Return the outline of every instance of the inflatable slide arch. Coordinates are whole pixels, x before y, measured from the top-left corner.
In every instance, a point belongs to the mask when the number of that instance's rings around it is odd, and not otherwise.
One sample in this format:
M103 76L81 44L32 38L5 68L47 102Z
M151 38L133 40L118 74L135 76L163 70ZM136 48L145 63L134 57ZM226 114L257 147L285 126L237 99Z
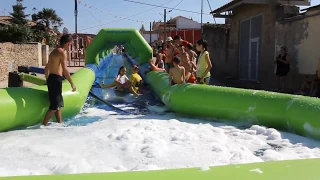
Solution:
M86 59L85 57L86 64L95 64L99 65L99 61L103 54L102 53L106 54L111 52L115 45L120 45L120 44L125 46L127 52L134 58L139 58L139 63L142 64L146 62L152 58L153 54L152 49L139 32L135 29L109 28L101 29L100 31L87 48L86 51Z

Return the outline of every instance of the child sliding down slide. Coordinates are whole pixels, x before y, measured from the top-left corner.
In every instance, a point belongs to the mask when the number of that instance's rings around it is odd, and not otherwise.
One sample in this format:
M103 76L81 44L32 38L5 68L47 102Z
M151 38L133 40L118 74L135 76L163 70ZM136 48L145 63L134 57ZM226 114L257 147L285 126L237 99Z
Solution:
M130 83L129 79L126 75L126 68L123 66L122 65L119 69L117 77L113 80L115 81L109 84L105 85L103 81L101 84L101 88L109 88L116 87L116 90L120 91L124 91L124 90L129 88L130 87Z
M126 68L123 66L119 68L118 75L112 83L105 85L104 82L101 82L101 88L105 89L106 88L111 88L116 87L114 88L118 91L123 91L128 90L133 93L133 95L137 96L140 95L138 92L142 79L137 72L138 72L139 69L138 66L134 66L132 69L132 74L130 78L130 80L126 75Z

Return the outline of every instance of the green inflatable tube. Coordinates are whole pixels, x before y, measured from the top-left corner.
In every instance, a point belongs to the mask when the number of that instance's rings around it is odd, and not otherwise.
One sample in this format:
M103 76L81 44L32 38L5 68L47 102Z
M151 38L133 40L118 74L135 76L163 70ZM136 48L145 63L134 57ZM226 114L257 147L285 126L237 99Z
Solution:
M320 139L320 100L316 98L263 91L214 86L194 84L185 84L169 86L168 74L163 72L151 72L146 75L147 82L166 105L175 112L185 115L201 117L206 117L236 121L247 122L251 124L263 125L274 128L292 131L300 135Z
M21 80L26 81L32 83L36 85L42 85L46 84L46 82L45 78L41 78L33 75L22 73L19 74L19 75L21 79Z
M7 180L89 180L131 180L173 180L233 180L237 179L242 180L302 180L300 179L310 180L319 179L320 174L318 168L320 165L319 159L309 159L307 160L280 161L246 164L222 166L218 166L207 168L174 169L172 170L148 171L123 172L109 173L81 174L60 175L42 176L9 177L6 177Z
M25 127L36 124L42 122L42 121L49 106L49 103L46 84L40 86L8 88L0 89L0 98L1 96L0 107L1 114L0 119L0 131L5 131L21 127ZM62 109L63 117L66 118L70 118L74 116L79 113L88 95L88 93L95 78L94 72L90 69L86 68L82 68L71 76L77 88L77 92L72 92L72 89L68 81L63 81L63 95L65 108ZM37 80L33 81L39 83L43 82L43 80ZM23 78L29 77L26 75L22 75ZM32 78L37 79L37 76Z
M99 31L97 35L92 41L86 50L86 64L92 63L99 64L99 54L102 50L107 49L112 50L116 44L126 43L131 45L130 46L129 51L135 55L140 58L139 61L140 64L147 62L153 57L152 53L153 53L152 49L139 32L135 29L110 28L106 28Z

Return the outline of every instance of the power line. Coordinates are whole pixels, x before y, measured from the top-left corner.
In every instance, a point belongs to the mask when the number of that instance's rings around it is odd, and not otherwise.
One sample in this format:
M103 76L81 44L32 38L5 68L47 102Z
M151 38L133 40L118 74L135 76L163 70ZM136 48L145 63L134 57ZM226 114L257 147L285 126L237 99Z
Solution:
M198 12L186 10L173 8L160 5L157 5L145 3L136 1L128 0L123 0L123 1L135 3L144 5L148 5L151 6L164 8L174 10L186 12L198 14L202 14L199 12ZM202 13L205 15L212 15L210 14Z
M185 0L181 0L174 8L175 8L183 2ZM161 20L160 18L159 22L162 21L163 17L164 18L163 14L161 14ZM172 10L168 11L167 15L168 14L173 11Z
M184 0L182 0L174 7L172 8L175 8L181 4ZM167 12L169 13L173 11L171 10L169 11Z
M97 20L96 18L86 7L86 6L83 5L83 6L94 19L99 22L98 18Z
M209 0L207 0L210 10L211 13L212 11L212 10ZM211 16L213 17L215 23L216 25L216 21L214 15Z
M122 18L118 20L113 21L103 24L102 24L95 26L90 27L78 30L81 31L86 30L94 28L99 27L113 23L118 22L122 20L128 19L135 16L139 15L152 10L157 8L159 7L156 7L149 9L138 13L130 16L128 16L124 18ZM172 1L173 0L170 0L166 2L158 6L161 6L168 3Z

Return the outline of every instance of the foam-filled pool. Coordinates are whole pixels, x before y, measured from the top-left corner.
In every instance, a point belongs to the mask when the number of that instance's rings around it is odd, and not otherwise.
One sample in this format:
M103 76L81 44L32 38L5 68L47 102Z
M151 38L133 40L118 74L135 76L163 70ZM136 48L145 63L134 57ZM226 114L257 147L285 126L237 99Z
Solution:
M54 123L47 127L32 127L22 130L0 133L0 176L60 174L99 172L164 169L191 167L198 167L242 163L294 159L315 158L320 156L320 142L296 135L278 131L274 129L260 126L246 126L242 124L231 124L210 122L205 120L182 117L166 111L163 106L148 106L143 115L121 115L109 110L105 105L92 103L87 105L85 109L76 117L67 121L62 126ZM135 111L134 107L118 104L119 108Z

